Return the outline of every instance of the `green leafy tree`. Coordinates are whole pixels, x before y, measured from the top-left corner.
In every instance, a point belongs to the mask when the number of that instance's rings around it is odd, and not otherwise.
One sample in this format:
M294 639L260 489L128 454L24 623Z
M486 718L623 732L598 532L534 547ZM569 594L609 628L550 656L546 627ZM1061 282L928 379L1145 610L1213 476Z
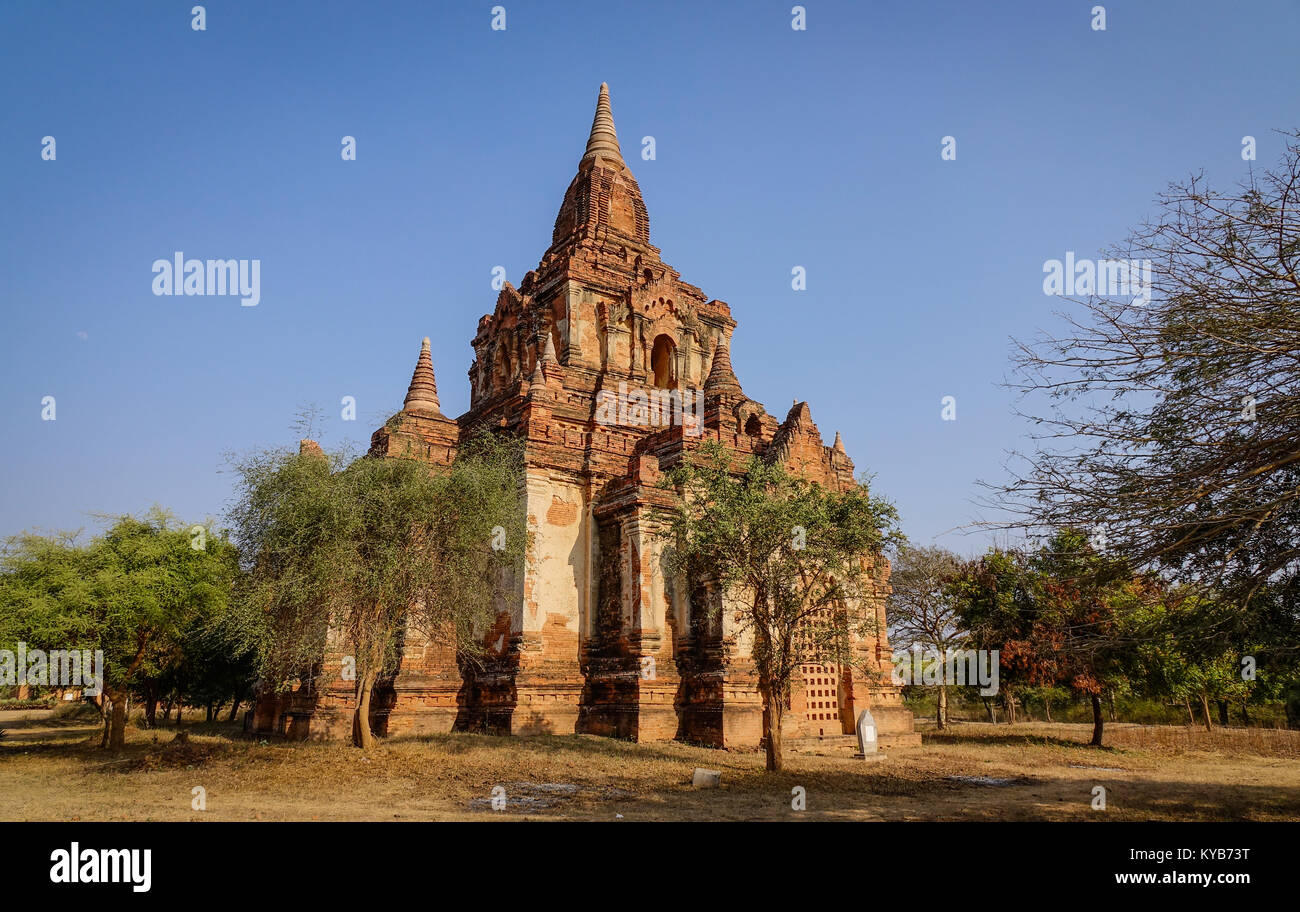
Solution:
M227 606L238 566L233 546L219 535L208 535L204 547L194 548L188 528L157 508L142 517L123 516L83 547L72 539L22 535L11 541L5 554L0 584L0 614L11 614L7 629L19 631L40 649L102 650L104 661L103 693L111 707L105 733L105 745L116 753L124 747L127 700L148 674L175 653L198 620L219 615Z
M231 611L217 617L200 619L184 638L182 648L156 688L148 695L155 699L167 693L185 704L206 707L209 721L215 720L223 704L230 702L228 721L235 721L241 703L251 697L257 673L256 656L245 646L239 644L238 631L232 628L238 616ZM150 706L146 704L146 716L150 725L154 724Z
M1066 686L1087 699L1092 705L1094 726L1091 744L1101 747L1104 733L1103 693L1124 682L1131 647L1126 638L1126 624L1140 606L1159 595L1159 587L1150 580L1132 576L1122 565L1097 552L1087 537L1077 530L1063 529L1034 552L994 551L972 566L956 587L963 599L962 615L980 648L998 650L1002 681L1036 687Z
M1006 644L1024 639L1033 613L1033 594L1032 575L1021 554L1013 550L993 547L979 560L967 563L949 585L949 590L958 601L960 624L970 632L969 643L973 648L999 652L999 687L1004 689L1032 685L1033 677L1024 663L1005 661ZM996 722L993 704L989 697L981 697L990 722Z
M80 533L57 533L49 535L22 533L8 539L0 556L0 647L15 652L20 642L33 649L73 648L70 630L74 628L74 612L86 599L86 548L77 544Z
M1277 685L1294 675L1294 663L1286 661L1285 655L1253 640L1248 629L1240 627L1241 614L1231 605L1190 587L1171 587L1164 599L1149 606L1140 624L1135 625L1135 679L1150 695L1170 698L1188 706L1189 723L1193 721L1190 706L1194 701L1199 707L1206 730L1214 730L1211 703L1218 703L1221 724L1228 725L1228 704L1232 702L1244 707L1251 698L1279 701L1282 692Z
M483 651L479 638L495 617L527 551L527 533L520 499L521 449L514 441L483 434L465 443L451 467L437 471L421 461L404 458L364 458L349 462L345 453L330 457L311 449L295 454L271 449L239 462L239 497L230 518L247 563L248 577L240 592L244 634L261 657L263 679L279 687L314 676L334 635L355 661L354 742L371 748L370 703L377 678L395 663L399 635L408 625L472 658Z
M705 610L734 612L741 633L752 632L752 656L763 706L763 736L769 772L783 768L781 722L794 672L805 661L848 663L850 634L874 635L876 614L869 600L878 584L883 548L898 538L896 510L889 503L869 495L864 483L843 491L831 491L797 477L778 464L753 457L737 472L723 446L712 441L702 444L697 462L679 464L667 473L664 483L677 488L678 504L667 529L671 570L696 591L714 592Z
M1054 721L1052 717L1052 706L1066 703L1070 698L1071 694L1068 689L1054 685L1022 686L1018 692L1021 699L1028 705L1031 701L1041 703L1044 711L1045 719L1049 723Z

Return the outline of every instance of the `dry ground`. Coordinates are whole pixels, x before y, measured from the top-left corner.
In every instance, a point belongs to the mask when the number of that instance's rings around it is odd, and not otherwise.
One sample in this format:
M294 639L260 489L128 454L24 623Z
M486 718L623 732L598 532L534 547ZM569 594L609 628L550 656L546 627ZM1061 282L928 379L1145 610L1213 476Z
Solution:
M675 743L641 745L588 736L548 736L519 740L466 734L387 740L368 755L346 745L247 740L235 726L188 724L189 744L173 743L174 727L145 732L128 726L128 749L117 760L96 749L99 728L84 721L20 720L9 712L0 716L0 813L2 820L467 820L520 819L675 820L1300 820L1300 732L1230 729L1212 733L1175 727L1108 725L1106 749L1087 748L1088 725L962 723L945 733L926 732L922 747L892 749L878 762L855 761L844 742L797 743L788 751L786 771L768 775L758 751L722 751ZM694 790L689 782L695 766L723 771L721 790ZM503 786L509 806L498 813L489 804L493 786ZM206 789L207 811L191 810L192 789ZM791 810L792 788L806 789L807 810ZM1106 788L1107 810L1090 808L1095 785Z

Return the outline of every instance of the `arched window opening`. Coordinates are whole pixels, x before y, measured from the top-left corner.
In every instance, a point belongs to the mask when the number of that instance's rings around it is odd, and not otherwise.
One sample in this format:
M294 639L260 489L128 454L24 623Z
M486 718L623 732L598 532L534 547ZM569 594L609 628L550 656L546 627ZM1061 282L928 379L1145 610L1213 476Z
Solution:
M754 437L761 437L762 429L762 425L758 414L753 414L747 420L744 427L744 433L749 436Z
M655 338L651 356L651 364L654 376L654 388L669 389L676 387L675 364L675 353L676 347L671 337L664 333Z

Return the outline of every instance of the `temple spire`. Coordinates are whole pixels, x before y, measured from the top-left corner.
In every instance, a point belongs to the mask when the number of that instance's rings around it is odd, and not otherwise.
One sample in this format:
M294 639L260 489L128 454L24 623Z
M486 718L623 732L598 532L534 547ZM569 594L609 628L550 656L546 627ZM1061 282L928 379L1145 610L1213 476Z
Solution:
M430 339L426 336L422 342L422 348L408 389L403 408L404 412L427 415L441 415L431 357Z
M608 87L606 83L601 83L597 106L585 152L582 162L599 156L624 164L616 133L610 105Z
M708 376L704 386L705 395L727 394L743 397L743 391L735 375L730 361L728 348L724 339L720 337L716 344Z
M837 429L835 436L833 448L836 452L847 455L840 432Z

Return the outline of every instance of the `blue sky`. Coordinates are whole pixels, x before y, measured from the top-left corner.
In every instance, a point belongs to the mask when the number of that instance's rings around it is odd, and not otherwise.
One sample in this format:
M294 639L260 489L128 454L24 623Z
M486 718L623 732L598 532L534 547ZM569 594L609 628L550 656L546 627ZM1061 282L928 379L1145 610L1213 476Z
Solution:
M1242 136L1258 138L1258 168L1276 163L1283 143L1273 130L1298 125L1300 3L1106 2L1106 31L1090 28L1092 2L807 3L807 30L791 30L791 2L624 3L505 0L506 30L490 29L492 3L207 2L207 31L193 32L188 2L87 3L2 0L0 21L0 303L5 314L0 379L0 533L94 526L93 513L137 512L157 502L192 521L221 515L231 495L221 453L295 442L294 414L308 402L325 408L324 444L361 440L400 405L423 336L430 336L444 412L464 412L476 320L494 306L491 269L502 264L513 283L538 262L584 145L600 82L609 82L618 134L651 213L651 239L686 280L729 303L738 322L731 358L746 392L782 416L794 398L807 399L828 443L839 429L854 460L899 507L909 537L975 554L990 536L952 532L978 515L976 479L1000 479L1004 453L1025 443L1004 380L1012 336L1031 337L1062 303L1042 294L1042 263L1070 251L1093 257L1146 216L1165 182L1201 168L1220 185L1243 179ZM261 260L261 304L242 308L237 298L153 296L151 264L180 250L188 256ZM358 421L339 420L341 396L356 397ZM340 159L342 136L357 137L357 161ZM792 266L807 268L807 291L791 290ZM957 421L940 420L945 395L957 397ZM656 160L640 160L641 137L655 136ZM942 137L956 137L957 160L940 159ZM56 397L56 421L42 421L42 397ZM57 159L41 160L42 137L55 136Z

